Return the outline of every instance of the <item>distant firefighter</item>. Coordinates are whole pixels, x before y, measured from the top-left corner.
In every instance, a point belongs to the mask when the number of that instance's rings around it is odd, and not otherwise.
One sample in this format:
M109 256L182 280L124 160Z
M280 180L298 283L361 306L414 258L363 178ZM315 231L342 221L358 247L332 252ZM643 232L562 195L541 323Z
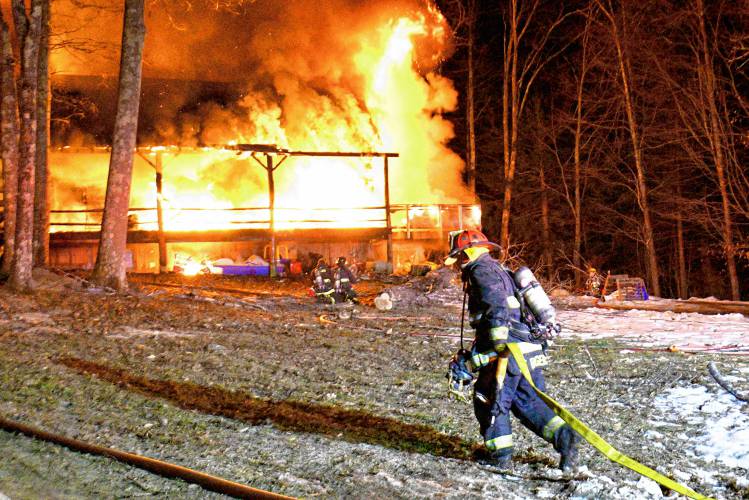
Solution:
M336 301L341 302L352 301L350 302L358 303L357 295L352 285L358 281L355 275L347 265L346 257L340 256L337 261L337 266L334 273L334 284Z
M603 283L603 277L599 274L595 268L589 266L588 271L588 276L585 284L586 294L596 297L600 297L601 295Z
M331 304L335 303L335 291L333 283L333 273L332 271L323 258L320 258L312 272L313 281L312 282L312 289L318 301Z

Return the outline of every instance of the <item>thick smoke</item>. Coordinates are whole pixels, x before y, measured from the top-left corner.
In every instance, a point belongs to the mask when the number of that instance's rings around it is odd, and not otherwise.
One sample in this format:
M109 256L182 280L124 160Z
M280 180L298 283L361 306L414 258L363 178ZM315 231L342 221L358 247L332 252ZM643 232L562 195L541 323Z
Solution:
M391 163L391 190L394 203L473 202L461 181L462 160L444 145L454 136L452 126L440 114L457 106L457 94L451 82L433 72L450 47L446 22L429 4L418 0L388 0L375 2L351 0L296 0L292 2L260 0L229 11L210 8L209 3L157 2L149 4L144 65L145 79L172 79L229 82L239 95L231 101L203 95L188 86L166 90L142 113L154 119L151 136L140 140L141 144L171 144L185 146L219 145L230 142L269 143L290 149L320 151L394 151L402 156ZM102 0L96 8L81 9L79 1L68 0L54 3L60 38L70 47L95 47L95 51L56 50L53 58L55 69L62 74L116 75L121 11ZM333 162L292 159L279 170L279 185L289 200L309 187L309 177L347 178L366 187L376 201L382 194L382 160ZM256 196L238 196L265 184L263 170L234 160L204 166L189 178L212 185L216 197L228 197L234 203L247 203ZM388 57L396 59L389 65L382 64L382 54L396 26L404 32L400 45L387 48ZM400 18L422 23L417 27L399 26ZM174 179L174 173L165 172L165 179Z

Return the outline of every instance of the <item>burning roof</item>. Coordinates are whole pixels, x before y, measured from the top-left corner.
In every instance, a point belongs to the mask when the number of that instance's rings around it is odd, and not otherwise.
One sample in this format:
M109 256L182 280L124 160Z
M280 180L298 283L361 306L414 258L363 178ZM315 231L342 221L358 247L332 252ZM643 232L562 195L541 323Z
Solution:
M266 173L234 152L204 146L212 144L243 143L277 144L279 148L312 151L392 151L400 154L390 165L390 188L392 203L474 203L474 197L461 181L462 160L446 146L453 135L452 124L442 116L457 105L457 93L451 82L435 72L449 48L450 33L442 14L428 2L413 1L358 2L341 0L280 2L258 0L232 12L193 5L191 9L179 10L152 4L147 17L145 76L232 80L236 99L201 99L182 85L164 86L158 98L145 101L156 108L142 111L152 119L148 137L140 136L140 145L159 145L136 162L131 200L132 207L155 207L155 187L151 165L157 151L163 151L164 198L177 209L191 207L210 208L267 207ZM383 174L377 158L304 158L292 159L277 172L277 206L290 209L382 206ZM53 65L61 83L63 75L114 74L116 68L112 50L118 42L112 26L117 26L120 13L103 0L97 8L82 8L74 1L55 2L57 30L64 42L53 54ZM103 152L78 150L76 155L62 154L62 149L51 156L52 209L101 208L109 158ZM97 142L80 130L73 145L90 146ZM80 52L84 40L101 51ZM67 16L75 8L76 18Z

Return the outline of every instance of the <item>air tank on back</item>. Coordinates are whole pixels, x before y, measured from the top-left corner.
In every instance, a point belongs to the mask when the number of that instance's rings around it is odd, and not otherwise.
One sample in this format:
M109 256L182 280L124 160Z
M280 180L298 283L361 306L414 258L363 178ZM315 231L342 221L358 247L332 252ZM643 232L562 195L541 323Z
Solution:
M540 323L547 324L556 324L556 313L549 298L541 286L532 272L528 267L520 267L513 275L515 281L527 305Z

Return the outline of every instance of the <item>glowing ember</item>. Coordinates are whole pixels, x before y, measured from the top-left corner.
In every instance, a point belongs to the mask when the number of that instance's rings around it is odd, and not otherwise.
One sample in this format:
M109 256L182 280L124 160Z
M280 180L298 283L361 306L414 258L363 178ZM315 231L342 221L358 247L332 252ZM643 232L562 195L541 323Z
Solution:
M189 262L186 266L182 271L182 275L183 274L187 276L192 276L196 275L200 273L204 266L199 263L195 262Z

